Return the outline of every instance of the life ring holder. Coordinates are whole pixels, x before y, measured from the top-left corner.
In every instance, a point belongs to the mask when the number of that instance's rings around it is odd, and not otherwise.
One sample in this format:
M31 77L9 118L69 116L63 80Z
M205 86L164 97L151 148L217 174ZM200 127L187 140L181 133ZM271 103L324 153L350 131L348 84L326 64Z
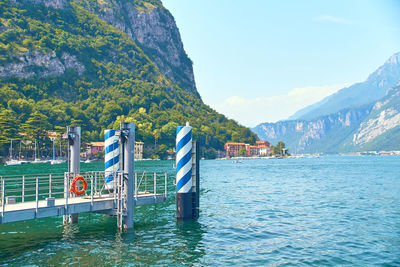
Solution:
M86 192L87 188L87 183L86 179L82 176L77 176L72 180L71 185L70 191L76 195L77 196L83 195ZM77 188L76 183L79 181L83 182L82 183L82 189L80 190L78 190L78 186Z

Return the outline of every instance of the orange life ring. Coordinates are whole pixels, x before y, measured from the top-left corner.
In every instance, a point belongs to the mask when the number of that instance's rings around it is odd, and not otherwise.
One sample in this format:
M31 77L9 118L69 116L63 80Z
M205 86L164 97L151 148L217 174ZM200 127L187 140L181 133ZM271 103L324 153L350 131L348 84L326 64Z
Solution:
M84 194L87 189L87 183L86 179L82 176L76 176L72 181L70 191L74 193L75 195L79 196ZM80 190L78 190L78 186L76 186L76 184L78 181L82 181L82 189Z

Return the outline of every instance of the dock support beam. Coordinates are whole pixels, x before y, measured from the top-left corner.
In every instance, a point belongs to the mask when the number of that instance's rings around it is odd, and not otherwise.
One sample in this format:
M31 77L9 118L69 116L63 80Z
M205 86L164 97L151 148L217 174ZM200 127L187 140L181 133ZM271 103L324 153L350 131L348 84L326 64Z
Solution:
M122 166L121 171L123 174L124 192L126 203L126 212L123 217L123 229L132 229L134 225L134 193L135 189L134 176L135 135L135 123L121 123L120 128L121 132L122 154L121 164Z
M192 218L194 219L198 219L199 217L200 194L200 164L199 143L194 141L192 144Z
M67 127L67 131L69 143L70 155L70 173L72 173L72 177L73 177L77 176L80 172L80 156L81 134L81 127ZM78 215L79 214L75 213L74 214L70 214L66 215L63 216L63 222L64 224L71 223L78 223ZM66 188L67 192L63 192L70 195L69 188ZM70 179L70 177L67 178Z
M187 121L186 126L177 126L176 149L176 216L178 220L193 219L193 206L192 183L192 128Z

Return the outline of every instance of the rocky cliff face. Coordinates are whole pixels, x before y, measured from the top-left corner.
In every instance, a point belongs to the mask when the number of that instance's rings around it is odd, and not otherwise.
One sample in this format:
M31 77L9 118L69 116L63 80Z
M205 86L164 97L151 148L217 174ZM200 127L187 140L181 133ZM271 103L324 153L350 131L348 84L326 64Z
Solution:
M85 1L76 1L81 5L90 11L98 14L100 18L106 21L125 33L132 38L159 68L162 73L168 78L179 85L183 89L198 95L196 88L193 71L192 62L188 57L184 49L180 34L173 17L168 10L162 6L161 1L155 0L146 2L136 1L105 0L93 2Z
M336 113L318 118L310 121L302 120L283 121L276 123L263 123L252 129L261 139L275 143L279 141L285 141L292 152L303 153L328 152L326 153L347 152L377 150L400 150L400 85L388 90L388 94L374 104L366 105L362 107L346 109Z
M61 9L69 9L71 3L78 4L120 30L126 33L143 51L158 68L158 70L175 84L185 91L190 92L200 97L196 89L193 71L192 63L184 50L179 31L172 15L164 8L159 0L140 1L106 0L99 1L65 0L22 0L26 2L38 5L43 5L48 8ZM64 69L72 66L80 72L84 70L83 65L76 61L67 59L65 64L64 59L54 54L44 55L37 51L33 50L15 59L18 63L9 64L0 68L0 77L6 77L14 75L25 78L31 77L33 72L27 69L37 68L46 70L41 71L41 76L62 74ZM2 24L1 28L6 28ZM67 58L72 55L66 55Z
M353 142L354 144L362 147L372 142L376 139L382 136L388 132L392 130L400 127L400 87L395 87L388 92L388 95L376 103L373 107L371 114L362 122L360 126L357 130L353 137ZM396 139L392 139L393 146L398 143Z
M317 119L309 121L303 120L281 121L276 123L267 123L261 124L252 129L261 139L270 141L272 143L277 143L279 140L285 142L292 152L302 153L311 152L336 152L340 151L342 142L350 135L356 131L360 124L369 114L373 105L368 105L361 108L355 109L347 109L331 115L321 117Z
M63 9L67 7L68 5L68 1L66 0L29 0L27 1L36 4L43 4L47 7L49 7L57 9ZM18 0L13 0L16 1Z
M17 58L18 62L10 63L0 67L0 77L5 77L16 76L22 78L30 78L36 75L40 77L57 76L61 75L65 73L66 69L72 69L77 71L80 76L85 70L85 66L79 62L75 56L68 53L64 52L61 57L57 57L56 53L52 52L45 54L41 52L37 51L28 51L28 52L18 56Z

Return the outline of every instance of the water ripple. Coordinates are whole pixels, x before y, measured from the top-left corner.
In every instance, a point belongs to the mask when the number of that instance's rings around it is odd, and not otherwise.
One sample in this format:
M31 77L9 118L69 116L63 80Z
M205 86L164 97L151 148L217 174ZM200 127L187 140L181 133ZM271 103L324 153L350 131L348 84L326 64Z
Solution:
M245 160L240 165L227 160L201 161L201 208L200 219L196 222L177 223L174 217L175 199L173 194L169 194L167 203L156 207L148 206L135 208L135 228L133 232L121 233L116 230L116 218L93 214L80 215L78 225L62 226L61 218L54 218L0 225L0 265L27 265L40 266L66 264L99 266L120 265L224 266L231 265L268 266L328 266L347 265L368 266L373 265L400 266L400 170L399 157L324 157L315 159ZM140 169L166 169L170 172L169 191L174 191L172 161L138 163Z

